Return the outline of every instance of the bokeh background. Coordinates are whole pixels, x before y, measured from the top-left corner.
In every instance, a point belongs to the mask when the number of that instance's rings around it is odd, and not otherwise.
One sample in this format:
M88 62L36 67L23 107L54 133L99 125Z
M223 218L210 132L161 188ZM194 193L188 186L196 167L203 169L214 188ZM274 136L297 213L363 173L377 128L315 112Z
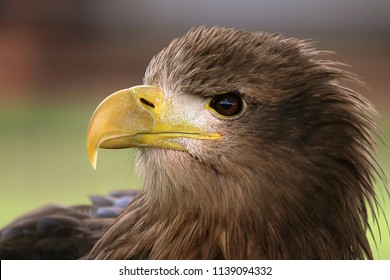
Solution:
M379 123L384 132L385 140L379 144L377 158L390 179L390 152L388 146L390 135L390 99L388 90L390 86L389 64L390 60L390 0L326 0L282 0L264 1L202 0L134 1L118 0L114 1L96 0L42 0L38 1L0 0L0 228L19 215L47 203L70 204L88 203L88 194L104 194L114 189L139 188L139 180L132 172L133 163L131 151L119 150L101 151L97 171L93 171L87 159L85 139L89 119L95 108L104 97L117 90L142 83L143 73L150 59L174 38L180 36L191 27L201 25L243 28L253 31L281 32L289 36L318 41L317 48L336 51L338 55L331 58L352 65L351 70L364 78L370 88L357 89L375 105L381 116ZM376 224L372 224L377 243L372 245L377 259L390 259L390 239L384 216L379 214L380 237ZM384 211L390 220L390 202L380 181L377 185Z

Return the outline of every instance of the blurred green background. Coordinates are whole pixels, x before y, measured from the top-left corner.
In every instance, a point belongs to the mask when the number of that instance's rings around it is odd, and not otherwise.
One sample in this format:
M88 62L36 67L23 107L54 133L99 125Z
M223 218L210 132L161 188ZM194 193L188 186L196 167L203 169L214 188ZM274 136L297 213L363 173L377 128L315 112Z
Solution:
M41 1L3 0L0 5L0 227L4 226L17 216L45 204L54 203L69 205L88 202L88 194L104 194L114 189L139 188L139 179L133 174L133 156L131 151L121 150L100 151L97 171L93 171L87 159L85 139L89 119L95 108L104 97L117 90L142 83L143 73L151 57L168 44L171 39L181 35L192 26L213 25L283 33L289 36L318 41L317 48L336 51L338 55L331 58L353 66L349 70L363 77L370 89L357 89L375 105L381 115L379 123L384 132L384 143L379 144L377 158L386 174L390 179L390 150L388 146L390 135L390 97L388 91L390 84L388 65L390 58L390 2L383 0L366 1L362 0L351 1L345 0L313 1L308 0L244 1L221 0L181 1L177 0L159 1L135 1L73 0ZM379 217L380 237L377 224L372 224L377 245L372 242L376 259L390 259L390 235L383 213ZM384 211L390 220L390 202L383 185L380 181L377 186Z

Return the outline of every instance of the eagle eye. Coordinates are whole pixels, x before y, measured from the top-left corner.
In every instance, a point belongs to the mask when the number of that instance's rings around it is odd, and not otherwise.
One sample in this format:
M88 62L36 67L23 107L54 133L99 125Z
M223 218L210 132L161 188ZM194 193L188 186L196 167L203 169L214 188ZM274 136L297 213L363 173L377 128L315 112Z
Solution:
M209 106L213 109L220 115L227 117L232 117L236 116L242 112L243 108L243 101L241 97L238 92L234 91L235 92L230 92L223 94L215 96L210 102Z

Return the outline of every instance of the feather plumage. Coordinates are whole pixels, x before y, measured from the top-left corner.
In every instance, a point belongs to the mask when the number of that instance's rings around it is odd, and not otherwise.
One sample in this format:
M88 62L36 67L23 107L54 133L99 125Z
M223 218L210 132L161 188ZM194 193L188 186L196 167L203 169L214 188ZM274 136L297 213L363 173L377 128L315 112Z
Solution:
M367 209L373 209L377 203L373 182L376 174L382 174L373 157L375 145L374 136L380 134L375 122L376 112L369 102L355 92L338 84L338 80L359 81L355 76L338 68L336 63L319 59L328 52L316 51L310 42L284 37L279 34L254 33L216 27L209 29L202 27L191 31L181 38L175 40L152 60L146 71L144 83L162 87L166 95L177 98L185 94L205 99L229 91L239 91L245 101L245 109L240 117L227 120L217 120L210 125L223 136L217 141L192 140L185 151L151 148L137 148L137 166L143 177L142 190L98 241L88 257L102 259L341 259L354 259L373 258L366 234L369 229Z

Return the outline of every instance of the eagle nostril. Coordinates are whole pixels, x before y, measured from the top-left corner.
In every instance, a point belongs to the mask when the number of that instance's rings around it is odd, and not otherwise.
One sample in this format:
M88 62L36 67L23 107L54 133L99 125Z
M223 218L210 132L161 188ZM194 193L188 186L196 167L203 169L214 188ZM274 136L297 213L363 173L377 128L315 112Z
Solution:
M151 102L143 98L140 98L140 101L144 104L152 108L155 108L155 105Z

